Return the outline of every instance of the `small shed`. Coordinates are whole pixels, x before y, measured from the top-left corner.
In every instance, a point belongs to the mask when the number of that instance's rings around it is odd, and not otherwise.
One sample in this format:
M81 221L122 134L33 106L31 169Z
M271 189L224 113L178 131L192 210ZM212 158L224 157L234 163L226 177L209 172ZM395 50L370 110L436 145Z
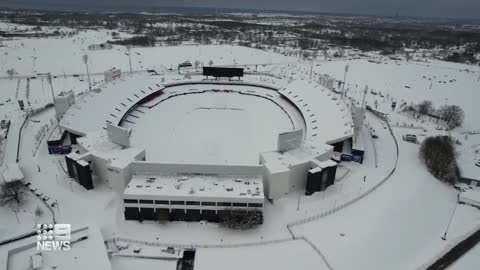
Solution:
M38 253L31 256L30 257L30 262L33 270L38 270L43 268L43 257L41 253Z

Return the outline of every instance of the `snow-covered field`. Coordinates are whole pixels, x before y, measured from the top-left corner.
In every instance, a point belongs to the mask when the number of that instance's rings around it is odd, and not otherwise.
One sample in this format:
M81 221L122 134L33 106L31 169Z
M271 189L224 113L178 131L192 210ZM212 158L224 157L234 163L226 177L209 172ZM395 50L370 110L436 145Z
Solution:
M211 93L193 94L180 96L167 100L149 110L143 109L144 114L134 112L135 117L128 117L124 123L125 127L132 128L131 141L132 145L141 146L147 149L147 159L153 161L200 164L240 164L257 165L260 152L272 151L276 149L276 141L271 139L281 133L291 131L304 125L296 109L291 106L290 110L298 120L294 124L289 115L281 107L269 100L253 96L221 92L209 92ZM203 89L236 90L250 89L250 91L255 87L237 87L217 85L193 85L189 88ZM259 88L254 91L271 92L272 95L279 96L275 91ZM181 87L173 87L170 91L181 91Z
M53 209L58 222L76 224L91 223L99 226L105 239L120 237L159 243L198 246L214 244L216 248L197 249L198 269L221 269L237 267L241 269L265 269L320 268L323 261L310 245L298 240L272 244L264 242L291 238L287 224L320 214L357 197L371 188L391 171L396 161L394 141L383 122L367 113L367 122L376 129L380 138L373 141L365 135L366 159L364 165L345 163L338 171L347 174L341 181L324 192L308 197L298 193L291 194L280 200L266 204L264 225L246 232L232 231L214 224L187 223L175 222L163 225L152 222L124 221L119 195L106 188L88 192L67 178L61 166L62 158L48 155L45 139L39 144L39 151L34 151L38 142L35 138L46 123L49 131L54 124L54 110L48 110L29 119L22 133L19 163L28 181L50 197L47 203L57 201L59 206ZM394 134L399 141L400 154L396 170L384 184L363 199L333 214L291 227L294 235L308 238L323 254L334 269L415 269L440 252L449 242L480 224L480 210L464 205L459 205L448 232L447 242L441 239L456 203L457 191L433 178L418 160L418 146L401 141L401 135L411 131L394 126ZM250 157L259 146L272 147L276 143L265 139L272 134L252 132L262 128L273 133L292 129L290 122L277 107L263 100L226 94L213 94L200 97L188 96L163 104L135 124L135 130L151 130L155 135L150 137L133 133L132 141L149 145L149 140L160 140L159 149L165 147L179 159L187 154L195 161L203 157L198 153L206 152L211 160L243 158L258 162L258 156ZM88 31L69 38L5 40L0 48L0 74L7 77L6 69L14 68L18 73L16 78L0 78L0 119L12 120L5 150L5 163L16 161L18 135L25 115L18 109L17 100L24 100L27 108L37 108L51 102L50 86L42 76L29 81L25 78L42 72L52 72L54 93L72 89L79 94L88 88L86 76L72 77L67 75L86 73L81 55L88 53L91 73L100 73L111 67L129 71L127 51L118 45L109 51L87 51L87 45L105 42L112 35L107 31ZM437 107L447 103L460 105L466 112L465 126L451 133L462 139L463 147L467 148L480 143L480 135L471 135L467 140L458 133L463 130L480 130L480 115L476 102L480 97L479 67L435 61L429 63L397 61L382 59L382 64L359 60L314 61L313 80L317 79L316 74L328 74L342 81L345 64L351 65L346 79L349 97L360 100L365 85L384 96L368 94L366 100L371 107L377 99L381 109L387 112L392 100L416 103L425 99L432 100ZM269 52L244 47L212 45L145 48L132 48L133 71L155 68L162 73L186 60L207 63L211 60L217 65L259 65L260 69L284 77L280 80L258 75L255 82L286 84L290 79L309 78L311 63ZM49 222L53 216L39 199L32 195L19 212L0 206L0 239L6 239L33 229L38 222ZM113 269L175 269L175 263L113 257L110 262ZM229 146L235 135L245 128L252 131L247 136L237 139L243 143L251 141L255 148L237 149L234 156ZM468 253L452 269L467 269L480 259L477 248ZM435 132L435 124L417 122L395 112L390 112L391 122L405 122L427 127L429 133ZM192 152L173 151L188 140ZM200 107L224 107L222 113L196 109ZM182 77L168 72L161 76L173 82ZM256 246L222 249L221 245L240 245L249 243ZM177 106L182 106L182 114L170 115L170 111ZM37 217L33 214L37 206L44 210L43 216ZM100 85L104 76L98 75L92 79ZM225 140L210 137L212 129ZM226 113L225 108L249 108L244 111L231 110ZM170 127L162 131L154 127ZM210 120L205 127L204 118Z

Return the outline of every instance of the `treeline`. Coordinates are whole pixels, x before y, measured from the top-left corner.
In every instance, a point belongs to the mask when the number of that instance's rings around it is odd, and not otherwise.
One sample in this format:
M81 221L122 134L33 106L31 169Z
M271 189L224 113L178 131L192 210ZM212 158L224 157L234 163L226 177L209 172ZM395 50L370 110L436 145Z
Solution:
M321 50L326 47L331 46L349 47L363 51L379 51L385 54L395 54L404 48L417 49L428 49L445 50L437 57L448 61L477 63L476 55L480 52L480 30L450 23L440 24L417 21L406 21L377 18L320 17L296 17L294 23L279 24L264 24L252 22L252 18L239 16L218 14L190 15L165 14L152 16L147 14L119 13L93 13L71 12L41 11L37 12L25 11L18 11L3 14L3 18L10 22L35 26L65 26L75 28L103 28L116 31L128 31L140 37L136 38L111 42L116 44L140 46L152 46L155 40L173 45L185 41L192 41L202 44L209 44L214 40L220 43L237 43L247 46L263 47L288 46L305 50Z
M143 47L154 47L156 42L155 37L148 35L144 35L142 36L136 36L129 38L120 40L108 41L108 43L113 44L126 46Z

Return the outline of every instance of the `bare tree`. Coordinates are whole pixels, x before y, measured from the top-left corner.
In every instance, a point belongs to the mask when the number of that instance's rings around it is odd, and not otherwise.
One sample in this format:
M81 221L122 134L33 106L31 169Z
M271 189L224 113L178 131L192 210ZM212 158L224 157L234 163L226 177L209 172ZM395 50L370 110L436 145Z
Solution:
M428 115L434 112L434 107L432 102L427 100L424 101L420 103L419 103L417 107L418 111L419 114Z
M9 69L6 71L6 72L9 77L13 77L13 76L18 74L16 70L13 68Z
M465 114L462 108L456 105L443 105L438 111L438 113L441 119L444 120L447 126L447 129L452 129L461 126L463 122L465 115Z
M433 137L428 137L421 145L419 154L420 158L424 163L431 174L440 180L448 183L453 184L457 181L458 175L458 169L456 159L457 153L456 153L453 139L447 136L437 136Z
M199 60L195 60L194 63L195 70L197 70L200 65L200 61Z
M35 210L35 216L40 217L43 215L44 211L38 206L37 207Z
M25 185L20 181L14 181L10 182L2 182L0 185L0 205L5 206L16 206L20 205L25 201L28 194L28 191Z

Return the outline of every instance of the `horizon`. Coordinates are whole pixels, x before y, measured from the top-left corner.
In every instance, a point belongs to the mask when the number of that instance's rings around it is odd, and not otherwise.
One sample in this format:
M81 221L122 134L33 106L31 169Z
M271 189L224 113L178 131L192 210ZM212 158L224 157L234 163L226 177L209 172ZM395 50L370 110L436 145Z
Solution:
M12 0L6 0L6 3L1 3L0 8L5 9L22 9L31 10L54 11L93 12L109 12L116 13L120 12L131 13L201 13L210 14L215 12L222 13L233 13L237 12L242 13L282 13L294 15L322 15L345 16L385 17L388 18L408 18L442 20L465 21L480 21L480 14L475 12L475 16L471 15L459 16L444 16L432 14L413 14L399 10L391 9L392 12L376 12L340 10L315 10L287 9L282 6L278 6L274 9L258 7L259 6L245 7L234 7L218 6L198 5L187 3L179 3L175 0L176 5L160 5L149 0L144 0L140 3L129 3L128 0L118 3L93 3L88 0L88 3L68 2L71 0L47 0L41 4L32 0L20 0L20 2Z

